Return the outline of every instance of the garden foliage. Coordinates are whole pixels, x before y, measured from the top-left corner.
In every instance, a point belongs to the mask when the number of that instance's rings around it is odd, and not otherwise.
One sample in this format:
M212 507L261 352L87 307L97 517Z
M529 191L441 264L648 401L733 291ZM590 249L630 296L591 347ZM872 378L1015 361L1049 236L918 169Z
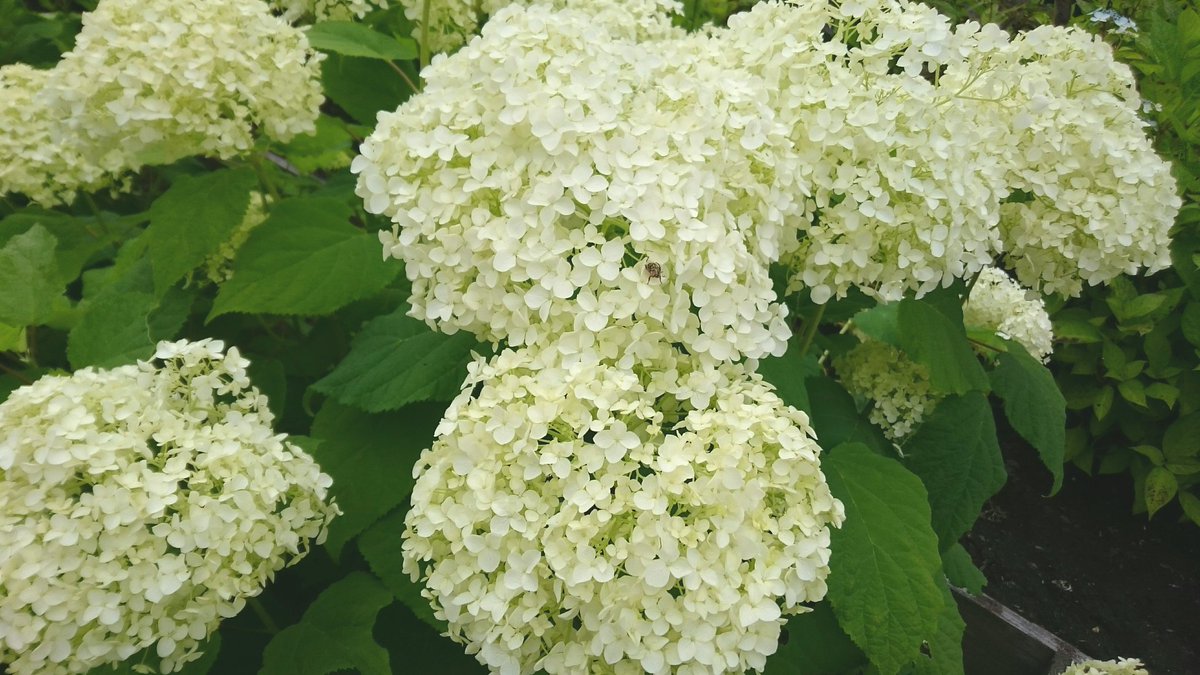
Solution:
M1006 479L995 414L1038 451L1054 491L1082 433L1145 429L1135 448L1154 511L1177 493L1187 510L1198 399L1175 334L1196 338L1190 286L1197 266L1189 238L1168 239L1180 205L1175 179L1149 139L1133 73L1091 32L1045 26L1016 35L903 1L769 3L565 0L547 2L162 0L38 11L0 0L0 398L0 659L13 673L146 671L298 673L479 672L528 673L961 672L963 625L949 587L981 588L985 581L958 542ZM1160 151L1181 158L1180 185L1190 194L1195 108L1182 88L1160 114ZM1184 48L1134 59L1148 82L1195 82L1198 69L1171 59ZM1154 29L1194 46L1200 19L1186 12ZM1057 353L1043 295L1085 293L1082 303L1056 313ZM1125 275L1174 263L1179 281L1152 288ZM69 485L36 505L22 496L47 476ZM1096 420L1067 430L1067 407L1093 409ZM1044 362L1064 355L1063 396ZM1116 395L1165 421L1121 414ZM222 525L191 509L212 502ZM1144 358L1127 336L1148 332Z
M1056 353L1054 371L1070 408L1067 459L1088 473L1130 473L1134 486L1133 511L1153 516L1166 506L1170 517L1184 517L1200 525L1200 355L1200 121L1200 13L1183 3L1150 4L1140 12L1127 12L1136 18L1139 31L1108 32L1120 58L1137 69L1142 90L1150 102L1144 112L1154 123L1156 145L1163 155L1170 158L1185 202L1176 222L1171 250L1173 268L1152 276L1115 280L1108 287L1089 289L1083 296L1060 304L1054 315L1055 329L1063 344Z

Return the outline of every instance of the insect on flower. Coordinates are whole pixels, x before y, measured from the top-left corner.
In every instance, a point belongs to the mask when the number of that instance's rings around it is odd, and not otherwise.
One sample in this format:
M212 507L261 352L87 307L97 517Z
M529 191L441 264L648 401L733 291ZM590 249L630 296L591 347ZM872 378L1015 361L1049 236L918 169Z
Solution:
M657 280L661 283L663 276L663 270L661 264L656 262L645 262L644 269L647 277L647 281L653 280Z

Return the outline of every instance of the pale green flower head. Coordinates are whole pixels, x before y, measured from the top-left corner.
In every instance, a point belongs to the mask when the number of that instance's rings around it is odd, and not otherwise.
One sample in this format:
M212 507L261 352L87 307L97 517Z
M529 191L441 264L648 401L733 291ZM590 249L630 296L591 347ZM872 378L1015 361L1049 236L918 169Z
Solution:
M932 389L928 368L915 362L902 351L883 342L861 336L861 343L833 361L840 380L850 393L870 401L869 420L880 427L888 438L898 442L911 434L935 408L942 395Z

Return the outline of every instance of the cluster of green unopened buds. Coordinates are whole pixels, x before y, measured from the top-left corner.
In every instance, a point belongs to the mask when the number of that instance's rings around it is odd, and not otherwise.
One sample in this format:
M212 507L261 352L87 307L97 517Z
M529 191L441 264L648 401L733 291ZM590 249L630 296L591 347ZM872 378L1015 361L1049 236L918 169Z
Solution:
M885 301L980 277L973 319L1022 343L1040 359L1050 352L1049 324L1042 306L995 264L1004 264L1029 289L1073 293L1122 273L1168 265L1168 231L1180 204L1168 169L1145 136L1132 76L1104 44L1083 31L1047 27L1017 36L971 22L956 26L928 7L900 0L764 2L721 27L690 34L671 24L672 1L566 1L503 8L458 52L436 58L424 72L425 90L380 120L352 165L367 210L390 218L394 227L380 234L387 256L402 260L412 285L411 314L448 333L464 330L506 347L491 359L478 358L420 462L404 537L404 563L456 640L497 673L725 673L764 668L785 619L826 594L830 527L842 524L842 506L827 489L807 415L787 406L755 372L757 359L785 352L792 329L768 271L774 263L790 269L790 288L821 304L856 288Z

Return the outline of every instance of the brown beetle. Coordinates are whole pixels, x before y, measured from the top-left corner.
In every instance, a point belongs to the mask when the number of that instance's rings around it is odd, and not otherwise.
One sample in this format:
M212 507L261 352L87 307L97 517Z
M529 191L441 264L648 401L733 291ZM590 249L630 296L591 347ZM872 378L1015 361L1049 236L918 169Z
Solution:
M652 280L659 280L661 283L662 277L662 272L663 272L661 264L654 262L645 262L644 269L647 276L647 281Z

